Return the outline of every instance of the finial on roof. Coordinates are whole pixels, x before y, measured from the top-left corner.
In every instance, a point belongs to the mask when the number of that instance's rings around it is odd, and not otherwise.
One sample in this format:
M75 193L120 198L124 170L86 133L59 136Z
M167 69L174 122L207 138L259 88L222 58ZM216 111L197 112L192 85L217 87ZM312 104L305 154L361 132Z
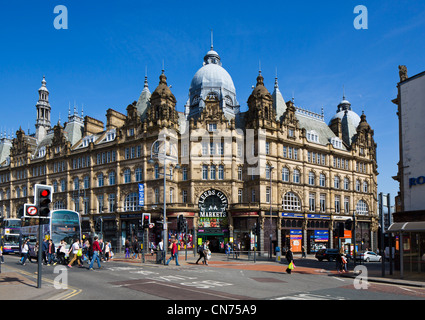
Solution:
M343 85L343 100L345 100L346 99L345 94L345 85Z
M278 79L277 66L276 68L276 72L275 81L274 88L278 88Z
M145 77L144 84L144 88L148 88L147 72L147 65L145 68Z
M211 50L213 50L213 29L211 29Z

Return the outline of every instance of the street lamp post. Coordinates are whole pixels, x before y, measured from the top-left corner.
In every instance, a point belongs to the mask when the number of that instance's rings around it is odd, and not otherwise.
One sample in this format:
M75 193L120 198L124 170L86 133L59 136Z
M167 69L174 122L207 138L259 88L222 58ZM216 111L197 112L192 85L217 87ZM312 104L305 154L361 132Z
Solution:
M272 258L272 170L275 168L272 166L269 167L270 183L270 192L269 196L270 204L270 231L269 256L270 261Z
M168 244L167 228L166 213L166 177L168 176L172 177L172 175L166 173L166 159L175 162L176 164L175 168L179 169L177 153L175 157L171 155L171 153L167 157L166 140L166 135L164 132L163 138L158 139L152 144L151 149L151 157L148 161L148 163L155 163L154 158L161 159L159 158L163 157L163 190L164 188L163 195L163 248L162 252L163 264L165 264L166 260L166 252ZM159 141L163 141L163 150L162 154L159 150L158 146L157 151L153 150L153 147L156 146ZM170 150L171 151L171 147Z

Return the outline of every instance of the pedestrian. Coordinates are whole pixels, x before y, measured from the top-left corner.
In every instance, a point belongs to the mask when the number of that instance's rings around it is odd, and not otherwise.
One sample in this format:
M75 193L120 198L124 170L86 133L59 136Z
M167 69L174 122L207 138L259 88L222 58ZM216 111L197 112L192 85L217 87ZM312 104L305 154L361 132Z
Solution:
M338 273L341 273L343 268L343 263L342 256L340 253L336 255L336 260L335 258L336 264L336 268Z
M79 239L75 239L69 251L69 254L73 253L73 256L69 264L68 265L69 268L71 268L74 262L77 260L80 267L82 266L82 264L80 260L80 256L78 255L80 248L80 241Z
M302 246L302 258L306 258L306 253L305 248L306 247Z
M342 272L348 272L348 261L345 254L341 254L342 266Z
M103 239L99 239L98 244L99 242L99 246L101 250L100 253L100 257L102 261L106 261L105 254L105 249L106 247L104 241L103 243Z
M198 252L200 255L197 261L196 262L197 265L199 261L202 257L204 259L203 264L208 265L208 261L209 245L209 240L207 240L198 248Z
M60 264L66 264L66 257L67 253L66 246L67 244L63 238L60 242L57 252L57 257Z
M89 259L88 253L90 248L90 243L88 239L87 238L84 242L82 247L83 251L82 262L87 261L89 263L90 260Z
M104 250L105 254L105 262L108 262L110 258L110 243L107 241L105 244Z
M94 270L93 267L94 262L96 259L98 266L98 268L101 269L100 257L99 257L101 250L100 246L99 245L98 238L96 235L94 238L94 241L92 245L93 251L93 257L91 261L89 266L89 270Z
M3 250L3 238L2 236L0 243L0 263L2 264L4 263Z
M291 247L290 246L286 253L286 257L288 264L288 268L287 266L286 272L289 274L291 274L292 271L295 267L293 260L293 255Z
M173 258L175 261L177 266L180 266L178 262L178 240L175 238L173 238L171 243L169 247L170 250L171 248L171 257L167 260L166 265L169 265L169 263Z
M125 245L125 258L130 258L130 241L127 239L126 238Z
M137 237L136 236L132 244L133 250L133 254L132 259L135 259L137 256L137 260L140 256L139 255L139 246Z
M20 261L22 265L25 265L25 263L28 257L29 249L29 244L28 246L29 239L26 239L23 244L21 248L21 252L22 256L21 261Z
M46 236L42 243L42 258L43 260L45 265L47 265L48 249L48 237Z
M47 250L48 258L48 264L47 264L49 267L52 262L54 266L55 264L56 266L55 252L55 246L52 240L50 238L48 241L48 252Z
M157 259L159 264L161 264L163 260L164 262L165 260L165 256L163 251L164 251L163 239L161 238L160 242L158 243L157 250L157 255L159 255L158 259Z

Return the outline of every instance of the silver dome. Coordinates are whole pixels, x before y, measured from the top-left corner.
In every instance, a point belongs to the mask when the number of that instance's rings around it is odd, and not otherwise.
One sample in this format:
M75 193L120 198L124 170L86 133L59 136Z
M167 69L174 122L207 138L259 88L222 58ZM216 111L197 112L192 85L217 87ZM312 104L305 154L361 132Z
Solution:
M232 79L230 75L222 66L221 59L218 53L212 49L205 55L203 65L195 74L191 82L189 90L189 100L185 107L185 114L190 117L199 115L205 105L204 101L208 98L213 97L219 101L221 107L224 112L226 117L233 118L239 111L239 105L236 99L236 90Z
M236 93L235 87L232 79L228 72L222 67L217 64L210 63L212 64L206 64L197 71L192 79L191 84L189 90L190 95L196 91L204 88L219 89L223 89L234 94Z

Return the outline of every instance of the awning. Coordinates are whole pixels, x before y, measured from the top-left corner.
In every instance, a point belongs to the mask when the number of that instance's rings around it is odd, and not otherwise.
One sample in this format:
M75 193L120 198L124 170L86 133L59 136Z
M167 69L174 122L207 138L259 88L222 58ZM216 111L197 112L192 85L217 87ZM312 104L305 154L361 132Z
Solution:
M425 221L422 221L418 222L401 222L393 223L388 229L386 233L399 232L421 232L421 231L425 232Z

